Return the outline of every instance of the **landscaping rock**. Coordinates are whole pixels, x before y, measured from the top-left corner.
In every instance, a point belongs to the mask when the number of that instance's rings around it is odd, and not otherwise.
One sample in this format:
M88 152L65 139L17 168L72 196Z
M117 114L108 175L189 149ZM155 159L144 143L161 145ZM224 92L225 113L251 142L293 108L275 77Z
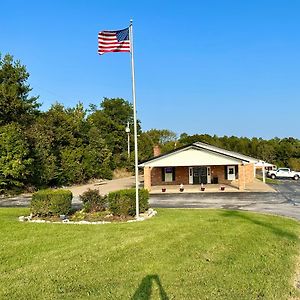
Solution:
M19 216L19 218L18 218L20 222L24 222L26 221L36 223L42 223L63 224L89 224L89 225L115 223L112 221L88 221L84 220L78 221L70 221L66 215L64 219L63 220L61 214L60 217L60 221L58 220L50 220L36 219L32 219L32 215L28 216ZM156 215L158 211L154 211L151 207L147 212L140 214L139 218L133 219L131 219L127 221L128 223L133 222L143 221L152 217ZM126 219L122 220L120 220L120 224L126 222ZM113 213L108 215L104 217L113 217Z
M127 223L136 222L140 221L144 221L146 219L143 217L139 217L137 218L132 220L128 220Z
M83 220L76 223L80 224L90 224L90 222Z
M151 208L149 210L148 208L147 215L149 217L151 217L156 215L157 213L157 211L156 211Z

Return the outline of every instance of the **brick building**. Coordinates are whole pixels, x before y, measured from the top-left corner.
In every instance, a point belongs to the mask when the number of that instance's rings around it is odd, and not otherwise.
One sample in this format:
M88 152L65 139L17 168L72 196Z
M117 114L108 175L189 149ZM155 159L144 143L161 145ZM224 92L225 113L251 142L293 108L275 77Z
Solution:
M241 190L245 189L245 185L254 181L255 173L254 165L258 160L254 158L203 143L197 142L162 155L159 154L159 149L155 146L154 157L140 164L139 167L144 168L144 187L150 191L152 186L171 185L178 185L182 184L186 185L215 184L225 184L235 186Z

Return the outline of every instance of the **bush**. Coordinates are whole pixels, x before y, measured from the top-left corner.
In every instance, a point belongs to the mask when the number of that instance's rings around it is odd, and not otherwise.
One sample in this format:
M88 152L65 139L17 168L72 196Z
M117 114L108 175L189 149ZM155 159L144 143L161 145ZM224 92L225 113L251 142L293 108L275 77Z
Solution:
M125 190L121 190L114 192L112 192L108 194L108 198L109 208L111 212L115 215L124 216L135 216L136 212L136 202L135 195L136 197L135 189L123 189ZM149 193L148 191L144 189L140 189L139 192L139 212L145 212L149 207L148 201L149 199Z
M80 199L83 203L84 208L85 212L92 212L103 211L106 209L107 205L107 198L106 196L102 197L99 193L99 190L95 189L93 190L89 189L89 190L80 195Z
M68 190L55 190L47 189L45 190L41 190L33 194L30 207L31 213L38 216L56 216L66 214L68 214L71 208L72 196L73 198L72 192Z

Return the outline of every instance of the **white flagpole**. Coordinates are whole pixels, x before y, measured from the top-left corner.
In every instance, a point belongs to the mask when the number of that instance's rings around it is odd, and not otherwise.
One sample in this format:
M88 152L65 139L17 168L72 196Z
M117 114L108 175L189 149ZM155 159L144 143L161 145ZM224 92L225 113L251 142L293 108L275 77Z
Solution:
M135 179L136 199L136 217L138 220L139 216L139 200L138 189L139 185L138 176L138 154L137 133L137 126L136 105L136 99L135 84L135 80L134 59L134 54L133 39L133 35L132 20L130 20L129 33L131 51L131 61L132 81L132 90L133 100L134 120L134 147L135 152Z

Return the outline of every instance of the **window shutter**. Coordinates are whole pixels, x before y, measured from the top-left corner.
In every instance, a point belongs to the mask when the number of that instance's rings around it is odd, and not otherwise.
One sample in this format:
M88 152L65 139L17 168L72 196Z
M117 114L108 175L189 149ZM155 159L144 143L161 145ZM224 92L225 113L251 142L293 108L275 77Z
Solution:
M165 168L161 168L162 173L161 171L162 177L162 182L166 181L165 180Z
M235 168L235 178L238 179L238 165L236 165Z
M224 166L224 177L226 181L228 178L227 170L227 166Z
M175 181L175 167L173 167L172 170L172 181Z

